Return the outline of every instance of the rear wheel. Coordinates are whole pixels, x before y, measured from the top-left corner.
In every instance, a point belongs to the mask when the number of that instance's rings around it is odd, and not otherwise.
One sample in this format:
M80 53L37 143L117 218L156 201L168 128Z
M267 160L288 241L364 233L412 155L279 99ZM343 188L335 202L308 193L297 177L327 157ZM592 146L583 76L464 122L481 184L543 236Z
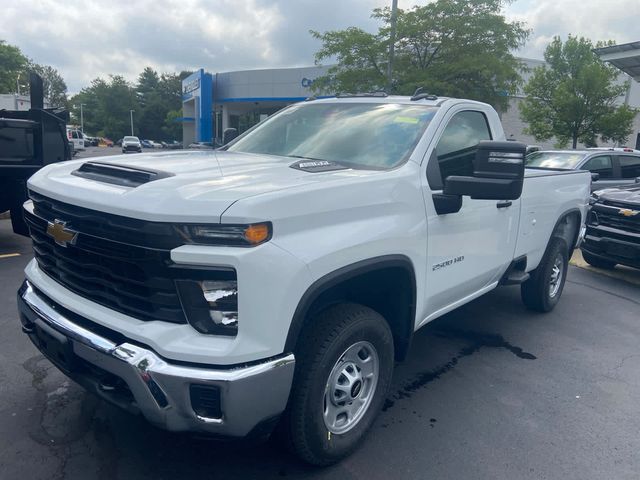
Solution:
M376 312L365 306L353 304L342 304L330 308L316 317L302 336L296 357L296 372L288 409L283 420L281 428L291 449L306 462L317 465L326 465L336 462L351 453L360 443L382 407L390 384L394 361L393 338L387 322Z
M582 249L582 255L585 261L590 265L597 268L606 269L611 269L615 268L616 264L615 262L608 261L592 255Z
M549 312L555 307L561 296L566 278L568 267L568 256L566 243L561 238L552 238L539 266L532 272L529 279L521 285L521 298L526 307L532 310L543 312Z

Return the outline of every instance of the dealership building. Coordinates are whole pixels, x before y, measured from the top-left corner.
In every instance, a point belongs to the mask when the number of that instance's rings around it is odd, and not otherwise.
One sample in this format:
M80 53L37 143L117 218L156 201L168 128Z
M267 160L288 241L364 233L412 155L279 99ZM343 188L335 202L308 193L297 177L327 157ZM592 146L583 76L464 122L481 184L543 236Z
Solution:
M311 89L314 80L327 72L329 66L312 66L312 67L247 70L210 74L201 68L182 82L183 98L183 143L187 145L194 142L209 142L222 139L222 132L227 128L236 128L241 133L280 109L290 104L304 100L314 94ZM520 119L518 105L523 99L523 94L519 93L509 99L509 108L500 114L507 138L541 146L545 148L553 148L553 141L539 142L524 133L526 124ZM620 99L620 103L625 103L635 108L640 108L640 79L629 76L630 72L623 70L619 81L630 80L630 86L626 94ZM640 113L635 118L632 134L628 139L628 145L640 147ZM530 78L532 69L545 63L541 60L521 59L527 68L521 73L525 82Z

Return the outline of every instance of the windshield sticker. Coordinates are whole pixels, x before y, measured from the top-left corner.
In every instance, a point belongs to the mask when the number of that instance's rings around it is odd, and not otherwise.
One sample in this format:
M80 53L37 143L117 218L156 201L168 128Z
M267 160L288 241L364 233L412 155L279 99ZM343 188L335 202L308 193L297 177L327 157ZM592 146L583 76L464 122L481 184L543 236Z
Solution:
M393 119L395 123L403 123L414 124L418 124L419 120L418 118L405 116L397 116Z

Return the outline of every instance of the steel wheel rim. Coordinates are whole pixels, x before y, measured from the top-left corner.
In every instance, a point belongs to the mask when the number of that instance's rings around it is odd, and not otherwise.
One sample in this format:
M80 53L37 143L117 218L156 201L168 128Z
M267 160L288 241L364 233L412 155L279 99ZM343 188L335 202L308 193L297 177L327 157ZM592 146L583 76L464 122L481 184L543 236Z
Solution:
M554 298L558 294L560 287L562 283L562 279L564 274L564 265L562 255L558 254L555 259L552 267L549 284L549 294L550 298Z
M370 406L376 391L380 371L378 354L374 346L366 341L360 341L347 348L335 364L329 376L324 390L323 407L323 420L328 431L334 434L343 434L354 428L364 416Z

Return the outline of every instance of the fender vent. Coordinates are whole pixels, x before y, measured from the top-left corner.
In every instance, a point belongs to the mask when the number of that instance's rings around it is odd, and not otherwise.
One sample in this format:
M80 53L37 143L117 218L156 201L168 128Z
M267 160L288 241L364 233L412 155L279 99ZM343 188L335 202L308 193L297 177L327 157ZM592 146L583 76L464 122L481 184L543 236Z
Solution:
M71 173L73 175L101 182L123 186L134 187L157 180L173 176L173 174L167 172L139 169L113 164L98 162L86 162L79 168Z

